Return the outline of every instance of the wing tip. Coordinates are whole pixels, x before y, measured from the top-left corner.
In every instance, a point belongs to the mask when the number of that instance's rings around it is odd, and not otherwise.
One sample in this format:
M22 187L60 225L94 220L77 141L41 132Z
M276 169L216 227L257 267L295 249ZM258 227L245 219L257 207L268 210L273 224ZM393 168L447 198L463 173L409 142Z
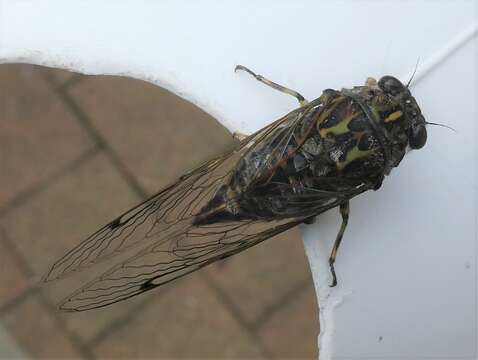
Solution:
M54 275L54 269L53 267L41 277L41 282L46 283L51 282L58 279L59 277Z
M41 281L45 283L52 282L58 280L71 273L71 271L69 272L65 272L61 270L55 265L53 265L48 271L48 272L43 275L41 279Z
M41 279L42 282L47 283L56 281L70 276L74 274L83 270L85 268L81 267L69 269L60 269L55 265L53 265L48 272L43 275Z
M96 307L90 307L87 303L82 306L81 304L74 304L80 299L76 299L77 293L73 293L68 297L59 302L57 305L58 310L65 313L80 312L88 310L95 308Z

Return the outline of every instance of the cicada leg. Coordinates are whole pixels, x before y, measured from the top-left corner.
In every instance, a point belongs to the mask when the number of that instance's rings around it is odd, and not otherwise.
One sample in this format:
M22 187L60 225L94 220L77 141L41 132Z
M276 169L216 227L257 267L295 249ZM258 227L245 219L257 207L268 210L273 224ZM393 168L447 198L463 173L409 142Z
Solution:
M245 71L251 75L257 80L279 91L290 95L295 97L297 99L301 106L305 106L308 102L301 94L295 91L273 82L272 81L265 78L261 75L259 75L255 73L246 67L241 65L237 65L235 69L235 73L237 70L241 70Z
M330 271L331 271L333 278L332 283L329 287L335 287L337 284L337 280L335 272L334 265L338 249L342 240L344 233L348 223L350 207L349 209L349 200L340 205L340 213L342 217L342 223L333 246L329 260Z

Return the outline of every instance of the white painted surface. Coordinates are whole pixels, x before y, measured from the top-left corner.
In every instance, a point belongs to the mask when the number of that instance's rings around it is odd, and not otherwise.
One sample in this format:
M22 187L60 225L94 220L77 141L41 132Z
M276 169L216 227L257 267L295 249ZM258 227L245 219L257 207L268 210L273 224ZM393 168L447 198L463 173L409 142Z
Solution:
M322 308L322 359L436 359L476 358L477 327L476 164L477 41L475 37L457 50L448 45L458 35L478 22L476 1L337 1L319 2L265 1L261 2L173 1L66 1L0 0L0 62L27 62L71 69L91 74L120 74L148 80L171 90L205 109L230 129L251 132L272 121L297 106L295 100L259 84L243 73L233 74L236 63L244 64L275 81L295 89L310 99L317 97L324 88L339 88L362 84L367 76L402 75L412 70L418 57L424 65L433 60L442 49L453 49L453 55L426 74L413 90L427 119L456 127L457 133L436 127L429 127L429 141L423 150L412 152L384 183L381 191L367 193L352 201L350 222L337 262L340 285L331 291L328 287L329 275L323 268L339 224L338 211L331 211L319 217L317 225L304 227L304 238Z

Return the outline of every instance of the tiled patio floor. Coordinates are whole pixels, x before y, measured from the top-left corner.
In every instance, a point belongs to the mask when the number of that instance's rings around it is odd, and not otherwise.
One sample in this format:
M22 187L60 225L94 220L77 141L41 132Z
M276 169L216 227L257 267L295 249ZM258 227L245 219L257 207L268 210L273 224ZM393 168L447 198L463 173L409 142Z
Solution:
M39 286L38 281L55 259L97 228L169 183L187 170L233 146L231 135L213 119L190 104L159 88L144 82L118 77L89 77L27 65L0 65L0 327L13 344L6 353L0 347L0 358L12 357L12 347L33 358L272 358L315 358L318 327L315 298L307 262L297 230L290 231L219 264L215 264L158 290L106 308L82 313L61 313L55 306L56 301L81 284L73 278L46 286Z

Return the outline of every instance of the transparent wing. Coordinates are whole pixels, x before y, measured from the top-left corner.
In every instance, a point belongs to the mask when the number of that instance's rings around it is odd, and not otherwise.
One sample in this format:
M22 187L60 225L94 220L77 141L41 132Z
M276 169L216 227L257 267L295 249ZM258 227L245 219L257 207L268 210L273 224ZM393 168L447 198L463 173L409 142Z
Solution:
M178 236L189 228L193 222L195 216L205 204L209 202L223 185L227 184L239 160L269 143L275 145L270 148L271 156L258 166L258 172L271 166L271 161L276 162L281 158L276 154L282 154L294 128L300 119L301 112L296 110L264 128L242 141L238 148L232 152L209 162L182 177L175 183L134 208L126 212L97 231L67 253L54 264L50 270L44 277L44 281L49 281L61 278L70 273L86 268L103 260L119 254L125 250L135 247L144 247L154 244L160 244Z
M264 202L270 201L271 209L277 212L279 219L272 220L260 219L249 219L201 225L192 225L178 233L168 237L166 241L161 241L147 247L129 259L115 266L96 279L76 291L60 303L60 309L67 311L82 311L106 306L121 301L150 290L197 270L215 261L231 256L301 223L305 219L338 205L345 200L342 195L332 192L306 188L302 188L297 192L297 188L284 189L288 185L280 184L282 194L290 193L290 196L283 195L284 207L274 209L276 195L262 194Z
M298 224L290 221L284 222L277 221L268 223L248 220L214 225L194 227L169 239L167 243L159 243L143 250L128 260L112 268L95 280L75 292L60 303L60 309L67 311L82 311L106 306L129 298L155 288L199 269L217 260L233 255Z
M195 212L199 210L203 201L219 188L228 175L228 169L222 169L225 165L216 160L205 165L179 182L165 189L156 195L123 214L93 234L67 253L55 263L44 278L45 282L58 279L72 272L77 271L108 258L119 254L127 249L137 246L166 239L181 228L187 227L191 222Z

